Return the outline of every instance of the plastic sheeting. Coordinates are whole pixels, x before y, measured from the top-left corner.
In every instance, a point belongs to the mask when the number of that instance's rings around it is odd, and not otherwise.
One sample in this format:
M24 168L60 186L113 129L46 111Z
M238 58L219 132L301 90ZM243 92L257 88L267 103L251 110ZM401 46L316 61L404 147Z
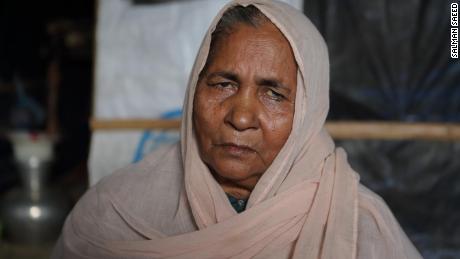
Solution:
M398 141L352 140L338 142L338 146L343 146L347 151L352 167L360 173L362 182L367 186L381 195L388 204L409 236L422 253L425 258L460 258L460 177L459 173L460 169L460 142L451 143L431 141Z
M98 119L157 118L172 118L181 109L188 77L201 41L212 19L228 0L193 0L171 1L138 0L134 1L124 0L99 0L96 39L96 62L94 112L93 116ZM122 132L97 131L92 136L89 167L90 171L90 184L94 184L102 177L111 173L117 168L137 160L145 153L155 148L157 143L164 143L179 139L177 133L147 132L136 131ZM302 10L302 0L283 0Z
M459 1L435 0L424 1L418 0L399 1L393 0L352 1L348 0L307 0L305 6L305 11L319 27L329 46L332 73L331 78L332 102L330 119L354 118L411 121L445 121L460 122L460 64L457 59L450 59L450 3Z
M326 40L330 51L331 67L331 111L328 119L343 119L384 120L430 122L435 121L460 123L460 61L450 58L450 4L459 1L419 0L398 1L394 0L351 1L347 0L306 0L305 11L319 28ZM460 258L460 142L400 141L363 141L339 141L348 152L351 164L361 175L362 182L382 195L425 258Z

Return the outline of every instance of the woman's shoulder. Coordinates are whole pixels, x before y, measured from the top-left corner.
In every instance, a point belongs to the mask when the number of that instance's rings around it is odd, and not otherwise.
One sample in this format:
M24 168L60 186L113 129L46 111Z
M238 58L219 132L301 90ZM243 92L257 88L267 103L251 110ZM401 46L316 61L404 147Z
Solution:
M159 205L164 200L177 200L183 185L183 173L182 162L180 156L180 149L178 144L166 145L147 155L140 161L136 163L128 165L103 178L93 187L98 196L108 197L119 202L131 210L144 209L148 207Z
M175 215L183 190L183 172L180 157L180 150L177 145L164 147L148 155L142 160L137 163L126 166L103 178L95 185L90 188L78 202L71 213L75 217L81 217L89 219L79 225L92 226L94 221L101 225L96 228L107 225L104 230L101 229L100 233L110 232L110 238L125 239L128 233L125 231L118 231L114 236L114 230L113 225L120 226L125 225L127 213L139 219L144 219L142 224L157 224L161 218L157 215ZM131 238L137 238L135 234Z
M385 201L377 194L360 184L358 191L358 251L358 258L376 258L375 254L379 256L378 258L422 258L402 229Z

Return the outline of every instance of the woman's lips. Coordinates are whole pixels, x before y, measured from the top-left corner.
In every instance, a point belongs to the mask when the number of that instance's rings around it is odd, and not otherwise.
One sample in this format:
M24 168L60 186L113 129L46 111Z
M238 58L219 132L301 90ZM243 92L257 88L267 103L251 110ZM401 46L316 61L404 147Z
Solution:
M255 150L245 145L239 145L232 143L226 143L218 145L222 148L228 153L232 155L239 156L255 152Z

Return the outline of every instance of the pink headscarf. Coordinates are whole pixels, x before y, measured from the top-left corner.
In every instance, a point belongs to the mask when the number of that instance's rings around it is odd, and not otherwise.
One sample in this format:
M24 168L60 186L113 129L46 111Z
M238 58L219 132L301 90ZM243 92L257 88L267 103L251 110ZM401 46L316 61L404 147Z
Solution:
M273 1L233 1L221 10L213 22L204 40L192 72L186 96L181 136L182 154L185 171L185 186L194 218L202 232L213 231L193 238L203 237L204 243L219 237L223 239L211 249L224 258L237 253L246 259L261 253L269 255L281 245L290 246L298 239L293 257L314 258L319 256L323 245L332 246L340 236L341 249L333 253L338 258L354 258L356 254L357 230L357 196L358 176L352 172L345 160L343 151L334 152L334 145L329 136L323 129L329 106L329 64L327 48L323 39L314 26L301 12L286 4ZM243 6L254 5L282 32L291 45L298 66L297 91L295 103L295 112L292 131L284 146L269 168L260 179L251 194L245 214L237 215L225 194L200 158L192 126L193 100L199 73L205 64L210 44L211 34L224 12L229 8L238 4ZM330 219L332 224L327 232L325 227ZM202 249L198 258L208 254ZM334 217L340 214L340 220ZM333 195L334 186L337 192Z

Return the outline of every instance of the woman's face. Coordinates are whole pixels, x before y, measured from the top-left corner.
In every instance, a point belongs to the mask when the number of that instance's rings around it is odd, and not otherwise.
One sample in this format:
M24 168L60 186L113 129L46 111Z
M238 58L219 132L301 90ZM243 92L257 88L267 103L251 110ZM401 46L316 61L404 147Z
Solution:
M241 24L235 26L230 35L226 36L215 45L215 53L198 83L194 100L193 122L201 157L219 182L231 182L243 188L252 190L260 177L270 165L283 146L291 132L293 120L295 103L297 66L288 41L272 23L267 22L257 28Z

